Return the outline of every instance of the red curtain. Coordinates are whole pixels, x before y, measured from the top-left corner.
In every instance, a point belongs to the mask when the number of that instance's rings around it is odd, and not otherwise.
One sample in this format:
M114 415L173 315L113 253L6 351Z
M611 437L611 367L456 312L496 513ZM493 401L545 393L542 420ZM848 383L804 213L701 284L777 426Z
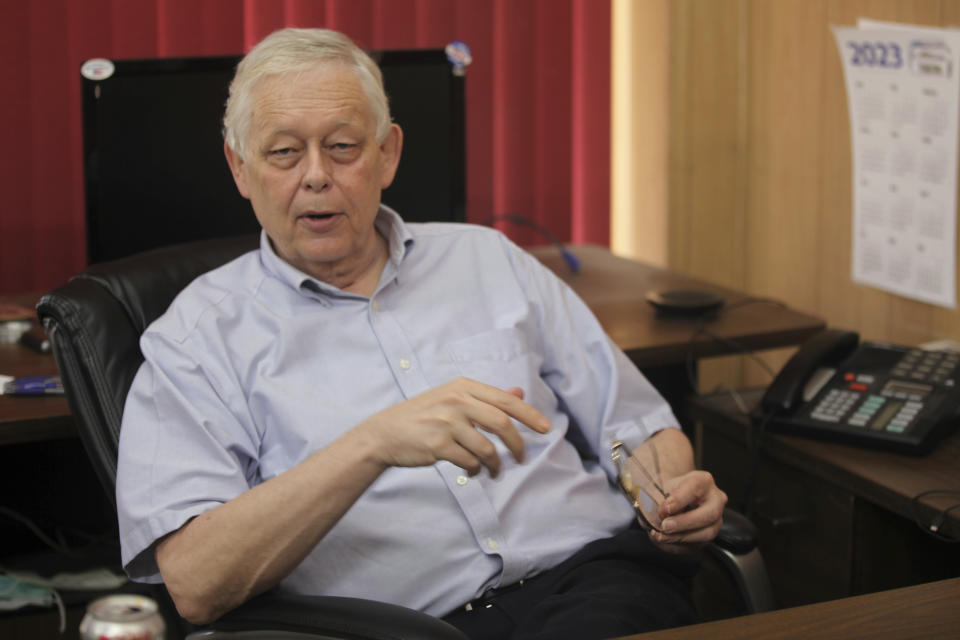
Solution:
M244 52L267 33L284 26L327 27L344 31L366 49L440 48L455 39L469 44L474 60L467 73L467 219L478 223L498 214L520 214L530 218L564 241L609 244L610 0L83 0L3 0L0 4L0 138L3 142L0 160L0 293L51 289L85 266L84 211L79 67L88 57L137 58L236 54ZM520 244L541 244L545 240L528 227L504 226L504 230Z

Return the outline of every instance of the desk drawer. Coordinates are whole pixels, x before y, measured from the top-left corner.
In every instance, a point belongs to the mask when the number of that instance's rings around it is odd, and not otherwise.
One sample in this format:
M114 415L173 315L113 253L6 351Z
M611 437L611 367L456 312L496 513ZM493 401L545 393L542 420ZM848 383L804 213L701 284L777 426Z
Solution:
M808 604L850 595L852 583L851 568L851 546L853 538L855 506L853 496L791 466L764 458L758 468L754 505L754 520L759 530L761 551L765 559L778 605L782 607ZM742 509L743 491L748 465L747 450L741 443L706 427L702 433L700 454L702 467L714 475L719 487L727 492L734 507Z

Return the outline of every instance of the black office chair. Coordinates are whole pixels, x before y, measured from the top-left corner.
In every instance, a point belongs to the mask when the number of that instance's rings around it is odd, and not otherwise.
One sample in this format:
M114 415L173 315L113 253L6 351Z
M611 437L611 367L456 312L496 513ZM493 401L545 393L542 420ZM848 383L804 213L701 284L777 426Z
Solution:
M184 244L157 249L107 263L93 265L41 299L36 310L49 337L83 445L110 499L114 500L120 426L125 399L134 377L143 360L138 341L145 328L165 311L176 295L194 278L258 246L254 235ZM245 604L209 627L215 632L269 628L298 633L318 633L327 638L399 639L410 638L463 640L462 633L442 621L422 613L388 604L348 598L265 595ZM743 516L727 511L724 528L711 551L729 571L740 592L747 613L773 609L771 592L752 526Z

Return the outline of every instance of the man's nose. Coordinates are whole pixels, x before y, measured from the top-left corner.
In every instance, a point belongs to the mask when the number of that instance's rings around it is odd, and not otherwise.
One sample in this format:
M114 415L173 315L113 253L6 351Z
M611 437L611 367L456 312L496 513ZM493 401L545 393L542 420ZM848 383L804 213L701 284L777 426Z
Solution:
M307 154L304 160L304 171L302 179L302 184L303 188L309 191L318 192L324 191L330 185L330 174L328 164L328 159L322 151L318 149L310 149Z

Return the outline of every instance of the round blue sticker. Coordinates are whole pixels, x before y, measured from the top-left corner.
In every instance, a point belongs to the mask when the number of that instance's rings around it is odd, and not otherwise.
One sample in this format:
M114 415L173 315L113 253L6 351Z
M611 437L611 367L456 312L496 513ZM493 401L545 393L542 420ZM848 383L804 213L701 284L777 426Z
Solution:
M454 74L459 75L464 75L466 67L472 63L472 57L469 46L465 43L461 41L453 41L446 46L444 51L448 60L453 67Z

